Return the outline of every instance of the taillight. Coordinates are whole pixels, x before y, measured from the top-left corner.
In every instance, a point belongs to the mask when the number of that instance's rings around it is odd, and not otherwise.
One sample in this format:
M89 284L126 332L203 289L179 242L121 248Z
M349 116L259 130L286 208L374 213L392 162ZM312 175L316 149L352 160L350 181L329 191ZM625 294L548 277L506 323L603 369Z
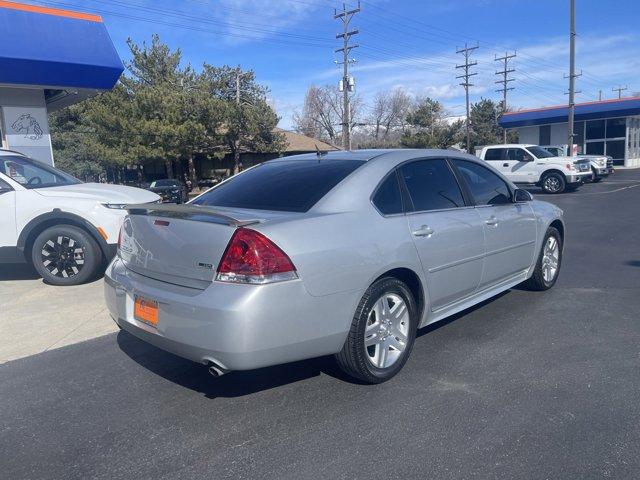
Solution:
M288 256L274 243L261 233L247 228L239 228L234 233L223 255L217 270L216 280L225 282L249 284L263 284L295 279L298 277L295 267Z

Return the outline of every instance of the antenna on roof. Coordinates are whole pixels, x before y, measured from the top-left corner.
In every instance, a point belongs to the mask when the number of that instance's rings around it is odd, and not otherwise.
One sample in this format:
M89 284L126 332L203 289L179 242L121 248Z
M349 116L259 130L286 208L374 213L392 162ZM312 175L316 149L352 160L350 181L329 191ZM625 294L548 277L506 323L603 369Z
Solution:
M320 157L327 155L328 152L324 151L324 152L320 150L317 144L315 144L316 152L317 156Z

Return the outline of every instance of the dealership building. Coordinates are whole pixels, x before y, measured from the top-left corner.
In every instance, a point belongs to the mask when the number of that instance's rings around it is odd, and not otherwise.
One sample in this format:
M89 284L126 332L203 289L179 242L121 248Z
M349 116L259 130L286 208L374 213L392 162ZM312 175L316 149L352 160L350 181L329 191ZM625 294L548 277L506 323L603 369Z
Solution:
M576 104L575 108L574 131L575 135L573 144L577 145L578 153L605 155L612 156L616 165L631 167L640 167L640 98L624 98L618 99ZM499 120L499 124L504 128L517 131L519 135L519 142L541 145L568 145L568 106L559 106L517 111L505 113Z
M73 104L114 87L123 71L123 66L101 18L95 15L5 1L0 1L0 138L2 147L21 152L41 161L54 164L49 130L48 113Z

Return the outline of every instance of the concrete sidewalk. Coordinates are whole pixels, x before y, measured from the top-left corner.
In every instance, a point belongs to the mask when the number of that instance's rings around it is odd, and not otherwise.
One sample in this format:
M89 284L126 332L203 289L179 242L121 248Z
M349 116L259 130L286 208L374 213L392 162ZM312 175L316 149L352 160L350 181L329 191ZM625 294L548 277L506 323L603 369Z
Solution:
M9 361L80 342L117 331L117 327L108 314L103 297L102 279L84 285L72 287L57 287L45 284L28 265L0 265L0 364Z

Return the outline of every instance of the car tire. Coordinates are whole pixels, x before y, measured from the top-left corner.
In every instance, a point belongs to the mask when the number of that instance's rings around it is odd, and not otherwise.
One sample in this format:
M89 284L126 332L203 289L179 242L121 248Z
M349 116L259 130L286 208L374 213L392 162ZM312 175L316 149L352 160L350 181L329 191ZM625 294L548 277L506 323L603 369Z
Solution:
M73 225L57 225L48 228L41 232L33 242L31 253L32 264L46 283L59 286L79 285L86 282L94 277L101 265L102 254L97 243L89 233Z
M562 264L563 246L562 238L558 230L554 227L549 227L544 238L536 263L533 275L525 283L527 289L535 291L544 291L552 288L555 284L558 278ZM552 261L550 264L549 255L550 243L553 243L556 252L555 259L555 271L553 271L553 275L549 278L550 269L554 264ZM549 241L553 238L553 242Z
M348 375L360 381L371 384L381 383L390 379L400 371L406 362L412 349L416 334L418 321L418 312L415 300L407 286L400 280L390 277L385 277L377 281L367 289L357 308L346 340L342 349L335 357L340 368ZM387 309L383 312L385 304Z
M564 192L566 185L566 181L564 176L560 173L555 172L551 172L546 174L542 177L541 186L545 193L554 194L558 194Z

